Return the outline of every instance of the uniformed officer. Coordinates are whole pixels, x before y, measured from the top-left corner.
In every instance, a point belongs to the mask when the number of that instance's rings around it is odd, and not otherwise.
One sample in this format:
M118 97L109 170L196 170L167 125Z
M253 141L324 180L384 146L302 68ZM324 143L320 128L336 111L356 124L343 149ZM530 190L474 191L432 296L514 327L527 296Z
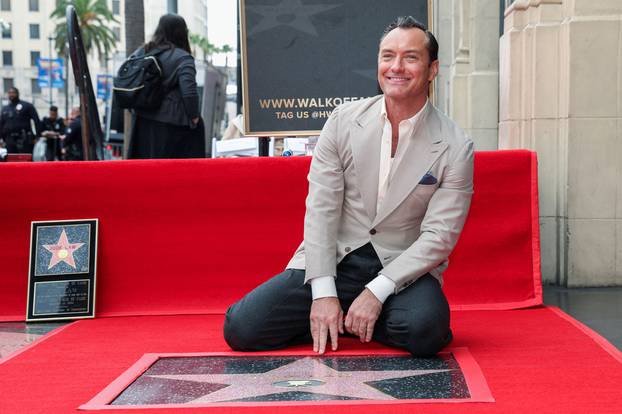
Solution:
M79 107L74 107L71 111L69 119L70 123L66 130L66 134L63 143L64 160L69 161L80 161L84 159L83 145L82 141L81 128L82 125L81 120L81 113Z
M46 160L51 161L56 159L60 160L62 158L61 153L61 147L59 142L60 136L65 134L65 122L63 118L58 116L58 109L56 106L52 105L49 110L49 116L43 118L41 128L43 132L41 135L47 140L46 153Z
M35 127L37 134L40 132L40 121L36 110L32 104L19 99L19 92L17 88L11 87L8 91L9 104L3 107L0 116L0 137L4 142L9 153L32 153L36 136L33 132L30 120L34 121Z

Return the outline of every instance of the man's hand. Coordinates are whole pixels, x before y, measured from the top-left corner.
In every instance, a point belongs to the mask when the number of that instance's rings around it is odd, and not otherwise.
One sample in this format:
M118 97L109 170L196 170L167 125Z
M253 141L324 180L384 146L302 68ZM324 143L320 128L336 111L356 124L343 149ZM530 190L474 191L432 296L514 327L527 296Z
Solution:
M348 313L345 320L345 327L348 332L359 337L362 342L370 342L373 334L374 326L379 316L382 309L382 304L370 290L366 288L361 293L353 302L349 309Z
M344 333L343 324L343 311L340 305L338 298L334 297L325 297L314 300L311 307L310 318L311 332L313 339L313 351L322 354L325 352L326 345L329 333L331 338L332 350L336 351L338 347L338 337L339 333Z

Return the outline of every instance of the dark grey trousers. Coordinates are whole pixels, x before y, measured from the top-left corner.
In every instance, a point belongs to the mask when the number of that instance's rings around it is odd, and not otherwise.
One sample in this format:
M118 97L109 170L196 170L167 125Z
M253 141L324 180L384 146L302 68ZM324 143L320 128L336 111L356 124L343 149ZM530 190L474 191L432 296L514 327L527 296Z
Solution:
M304 284L305 270L287 269L256 288L227 310L224 327L224 338L232 349L242 351L273 350L300 343L312 343L309 316L312 299L310 284ZM391 346L407 350L415 356L427 357L434 355L452 340L449 306L437 279L427 273L398 294L390 296L386 301L374 329L373 340ZM336 285L339 299L345 315L354 300L371 280L376 277L382 266L372 246L368 243L345 257L337 267Z

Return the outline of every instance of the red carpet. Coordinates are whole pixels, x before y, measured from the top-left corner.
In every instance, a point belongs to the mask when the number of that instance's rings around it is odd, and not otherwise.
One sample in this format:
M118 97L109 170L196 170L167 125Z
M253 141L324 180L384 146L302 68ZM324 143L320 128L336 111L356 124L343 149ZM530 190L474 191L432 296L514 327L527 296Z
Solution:
M316 405L303 408L305 413L327 414L348 411L364 414L421 412L430 413L618 413L622 404L622 358L619 352L610 348L611 354L572 322L559 316L556 310L546 308L509 311L454 311L452 324L456 338L451 347L466 347L480 366L496 403L366 405L348 404L338 405ZM0 413L42 413L49 414L78 412L77 407L87 402L147 353L211 352L228 351L221 334L222 316L157 316L113 318L80 321L15 357L0 365ZM155 412L159 413L204 412L289 413L300 412L301 407L246 407L236 408L134 410L130 409L113 410L120 413ZM384 349L374 345L362 345L354 340L345 340L340 343L345 352L368 350L371 354Z
M0 202L0 217L9 217L0 229L0 320L24 320L31 220L100 219L96 316L118 316L77 322L0 365L0 413L71 413L92 398L147 353L176 353L229 351L222 338L222 314L227 306L276 272L280 272L301 240L309 158L305 157L214 160L157 160L120 162L15 164L2 166L1 193L11 195ZM445 276L445 290L454 313L453 325L456 338L452 346L467 348L483 372L496 403L365 405L353 404L305 406L304 413L330 414L347 410L362 413L423 411L435 413L462 412L613 412L622 405L620 362L581 330L549 309L502 311L541 304L536 154L526 151L477 152L475 160L474 195L470 214ZM295 407L205 408L160 409L156 411L279 413L294 412ZM345 352L379 352L381 347L346 339L340 344ZM116 412L135 413L145 410L123 409Z
M8 217L0 227L0 320L23 320L25 316L30 224L34 220L54 220L98 217L100 222L96 316L154 315L223 313L226 307L266 279L282 270L302 238L309 157L196 160L159 160L83 163L3 164L0 192L7 195L0 204L0 217ZM474 181L475 191L469 217L445 275L445 290L453 309L510 309L541 304L536 163L535 154L528 151L476 152ZM174 297L171 296L171 280L175 281Z

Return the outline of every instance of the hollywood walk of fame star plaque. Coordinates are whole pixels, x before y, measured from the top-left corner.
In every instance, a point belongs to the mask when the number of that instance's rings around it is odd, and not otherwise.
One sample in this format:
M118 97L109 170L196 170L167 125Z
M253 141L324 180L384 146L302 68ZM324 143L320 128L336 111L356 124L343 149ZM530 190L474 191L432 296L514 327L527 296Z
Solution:
M327 1L305 0L240 0L242 94L243 98L245 133L252 136L302 136L317 135L334 108L343 103L377 95L379 91L376 72L379 39L384 29L399 16L411 15L433 31L433 2L429 0L335 0Z
M277 355L257 352L247 356L229 353L179 354L147 354L89 402L80 407L81 409L209 407L225 407L275 405L341 404L346 403L364 404L494 402L479 366L466 348L454 348L442 352L434 358L415 358L398 350L388 354L363 354L349 355L342 353L320 356L316 354L292 355Z
M31 243L26 321L74 319L94 317L95 301L97 239L98 219L86 220L38 221L31 223Z

